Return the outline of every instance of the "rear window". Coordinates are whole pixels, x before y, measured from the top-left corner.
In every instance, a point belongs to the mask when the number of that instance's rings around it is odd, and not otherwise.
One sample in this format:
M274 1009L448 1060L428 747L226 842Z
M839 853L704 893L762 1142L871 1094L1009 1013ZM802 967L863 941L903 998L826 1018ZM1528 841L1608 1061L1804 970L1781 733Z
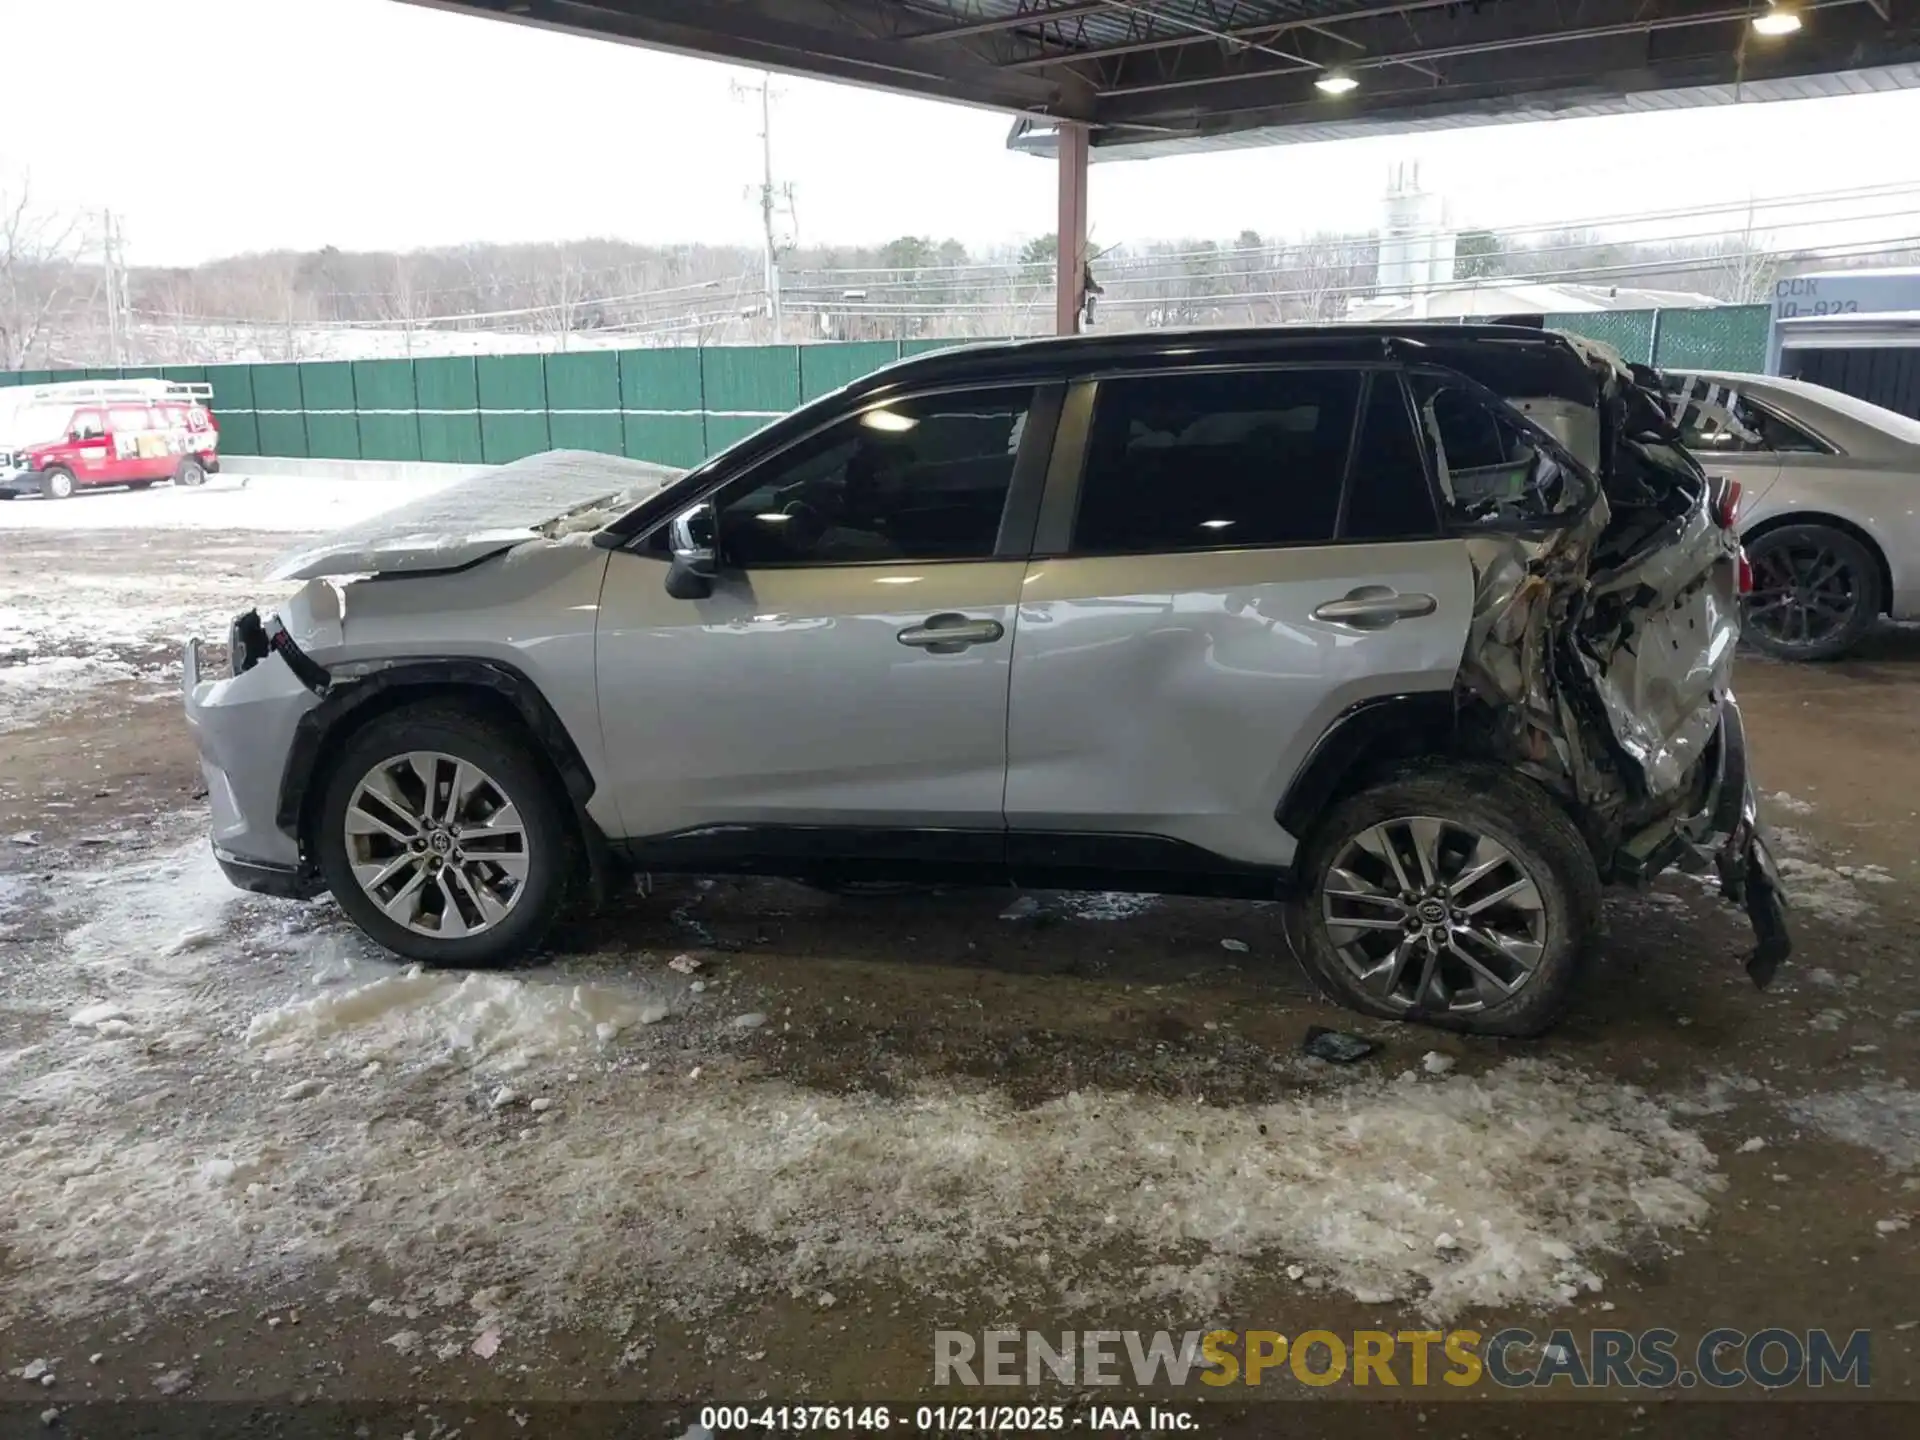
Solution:
M1827 453L1826 447L1806 431L1730 385L1704 377L1683 376L1669 378L1669 400L1685 447L1703 454L1773 453Z
M1137 553L1330 543L1334 537L1362 377L1357 371L1299 369L1208 373L1101 381L1072 543L1077 553Z

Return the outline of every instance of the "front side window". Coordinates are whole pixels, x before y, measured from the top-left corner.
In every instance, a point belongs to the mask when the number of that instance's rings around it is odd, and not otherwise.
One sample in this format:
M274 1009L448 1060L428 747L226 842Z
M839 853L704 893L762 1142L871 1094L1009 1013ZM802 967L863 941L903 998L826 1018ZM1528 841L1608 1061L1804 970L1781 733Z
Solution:
M1143 553L1242 547L1326 544L1333 540L1363 374L1352 370L1279 369L1165 375L1100 382L1072 544L1075 553Z
M1452 528L1523 529L1565 523L1584 511L1593 499L1593 485L1555 444L1465 382L1449 376L1419 375L1412 378L1416 407L1434 462L1444 517Z
M908 398L849 417L757 467L715 495L719 550L724 563L743 568L991 558L993 554L1031 399L1029 386Z
M73 421L72 434L76 440L95 440L104 438L107 432L104 418L100 412L91 410L77 412Z
M1699 454L1798 453L1827 453L1826 447L1804 430L1727 384L1702 377L1669 377L1669 397L1684 445Z

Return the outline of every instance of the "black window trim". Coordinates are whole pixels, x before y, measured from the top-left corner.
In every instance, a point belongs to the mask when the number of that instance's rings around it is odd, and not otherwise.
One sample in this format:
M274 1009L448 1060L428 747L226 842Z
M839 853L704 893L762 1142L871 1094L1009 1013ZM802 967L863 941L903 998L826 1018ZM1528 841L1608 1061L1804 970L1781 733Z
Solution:
M1032 554L1033 560L1122 559L1154 555L1218 554L1286 550L1326 549L1353 545L1423 543L1451 538L1446 531L1431 461L1421 440L1403 364L1396 360L1312 358L1280 361L1251 360L1175 367L1160 365L1103 369L1075 379L1067 392ZM1266 373L1278 371L1335 371L1358 374L1361 381L1343 469L1334 535L1326 540L1268 543L1236 542L1153 551L1076 549L1071 540L1091 448L1092 427L1101 385L1106 381L1224 373ZM1373 383L1381 374L1395 377L1409 411L1436 519L1433 530L1424 536L1348 539L1342 536L1360 431Z
M950 565L1024 561L1030 556L1067 385L1054 380L999 376L971 381L953 381L871 396L851 408L838 410L745 466L716 475L685 500L628 539L620 548L638 555L651 555L650 545L682 512L709 501L721 490L770 466L780 464L792 451L833 428L870 412L912 400L999 390L1025 391L1029 398L1026 422L1016 456L993 552L987 556L790 562L757 565L740 573L779 571L889 568L904 565Z

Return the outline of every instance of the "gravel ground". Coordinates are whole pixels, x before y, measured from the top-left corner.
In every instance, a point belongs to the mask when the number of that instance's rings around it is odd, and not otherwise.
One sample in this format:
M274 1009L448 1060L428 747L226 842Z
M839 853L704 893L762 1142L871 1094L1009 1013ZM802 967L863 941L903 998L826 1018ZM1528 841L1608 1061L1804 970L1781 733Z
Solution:
M235 487L212 530L139 523L163 491L55 505L21 502L0 516L0 1402L59 1406L112 1397L287 1400L842 1399L927 1395L935 1328L1426 1328L1872 1328L1875 1398L1912 1396L1920 1130L1913 947L1920 636L1889 627L1860 661L1808 670L1744 660L1740 688L1797 906L1798 954L1765 995L1744 980L1745 921L1687 878L1608 901L1603 951L1574 1016L1543 1042L1478 1042L1356 1020L1310 995L1268 906L1093 896L972 891L829 896L777 882L676 880L567 927L538 966L477 976L405 972L361 941L327 901L299 907L231 892L206 854L197 773L176 705L178 640L223 631L298 512L339 520L369 504L361 493L249 498ZM1374 1059L1334 1068L1299 1053L1314 1023L1381 1039Z

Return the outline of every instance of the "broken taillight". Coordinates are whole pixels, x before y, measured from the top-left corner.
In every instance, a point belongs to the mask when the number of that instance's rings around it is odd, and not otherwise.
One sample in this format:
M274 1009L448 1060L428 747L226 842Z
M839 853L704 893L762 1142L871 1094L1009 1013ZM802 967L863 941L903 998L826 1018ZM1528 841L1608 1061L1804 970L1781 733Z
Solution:
M1738 551L1737 566L1737 576L1738 594L1743 597L1750 595L1753 590L1753 570L1743 545Z
M1719 483L1719 490L1714 502L1713 511L1715 521L1723 530L1734 530L1743 487L1738 480L1722 478Z

